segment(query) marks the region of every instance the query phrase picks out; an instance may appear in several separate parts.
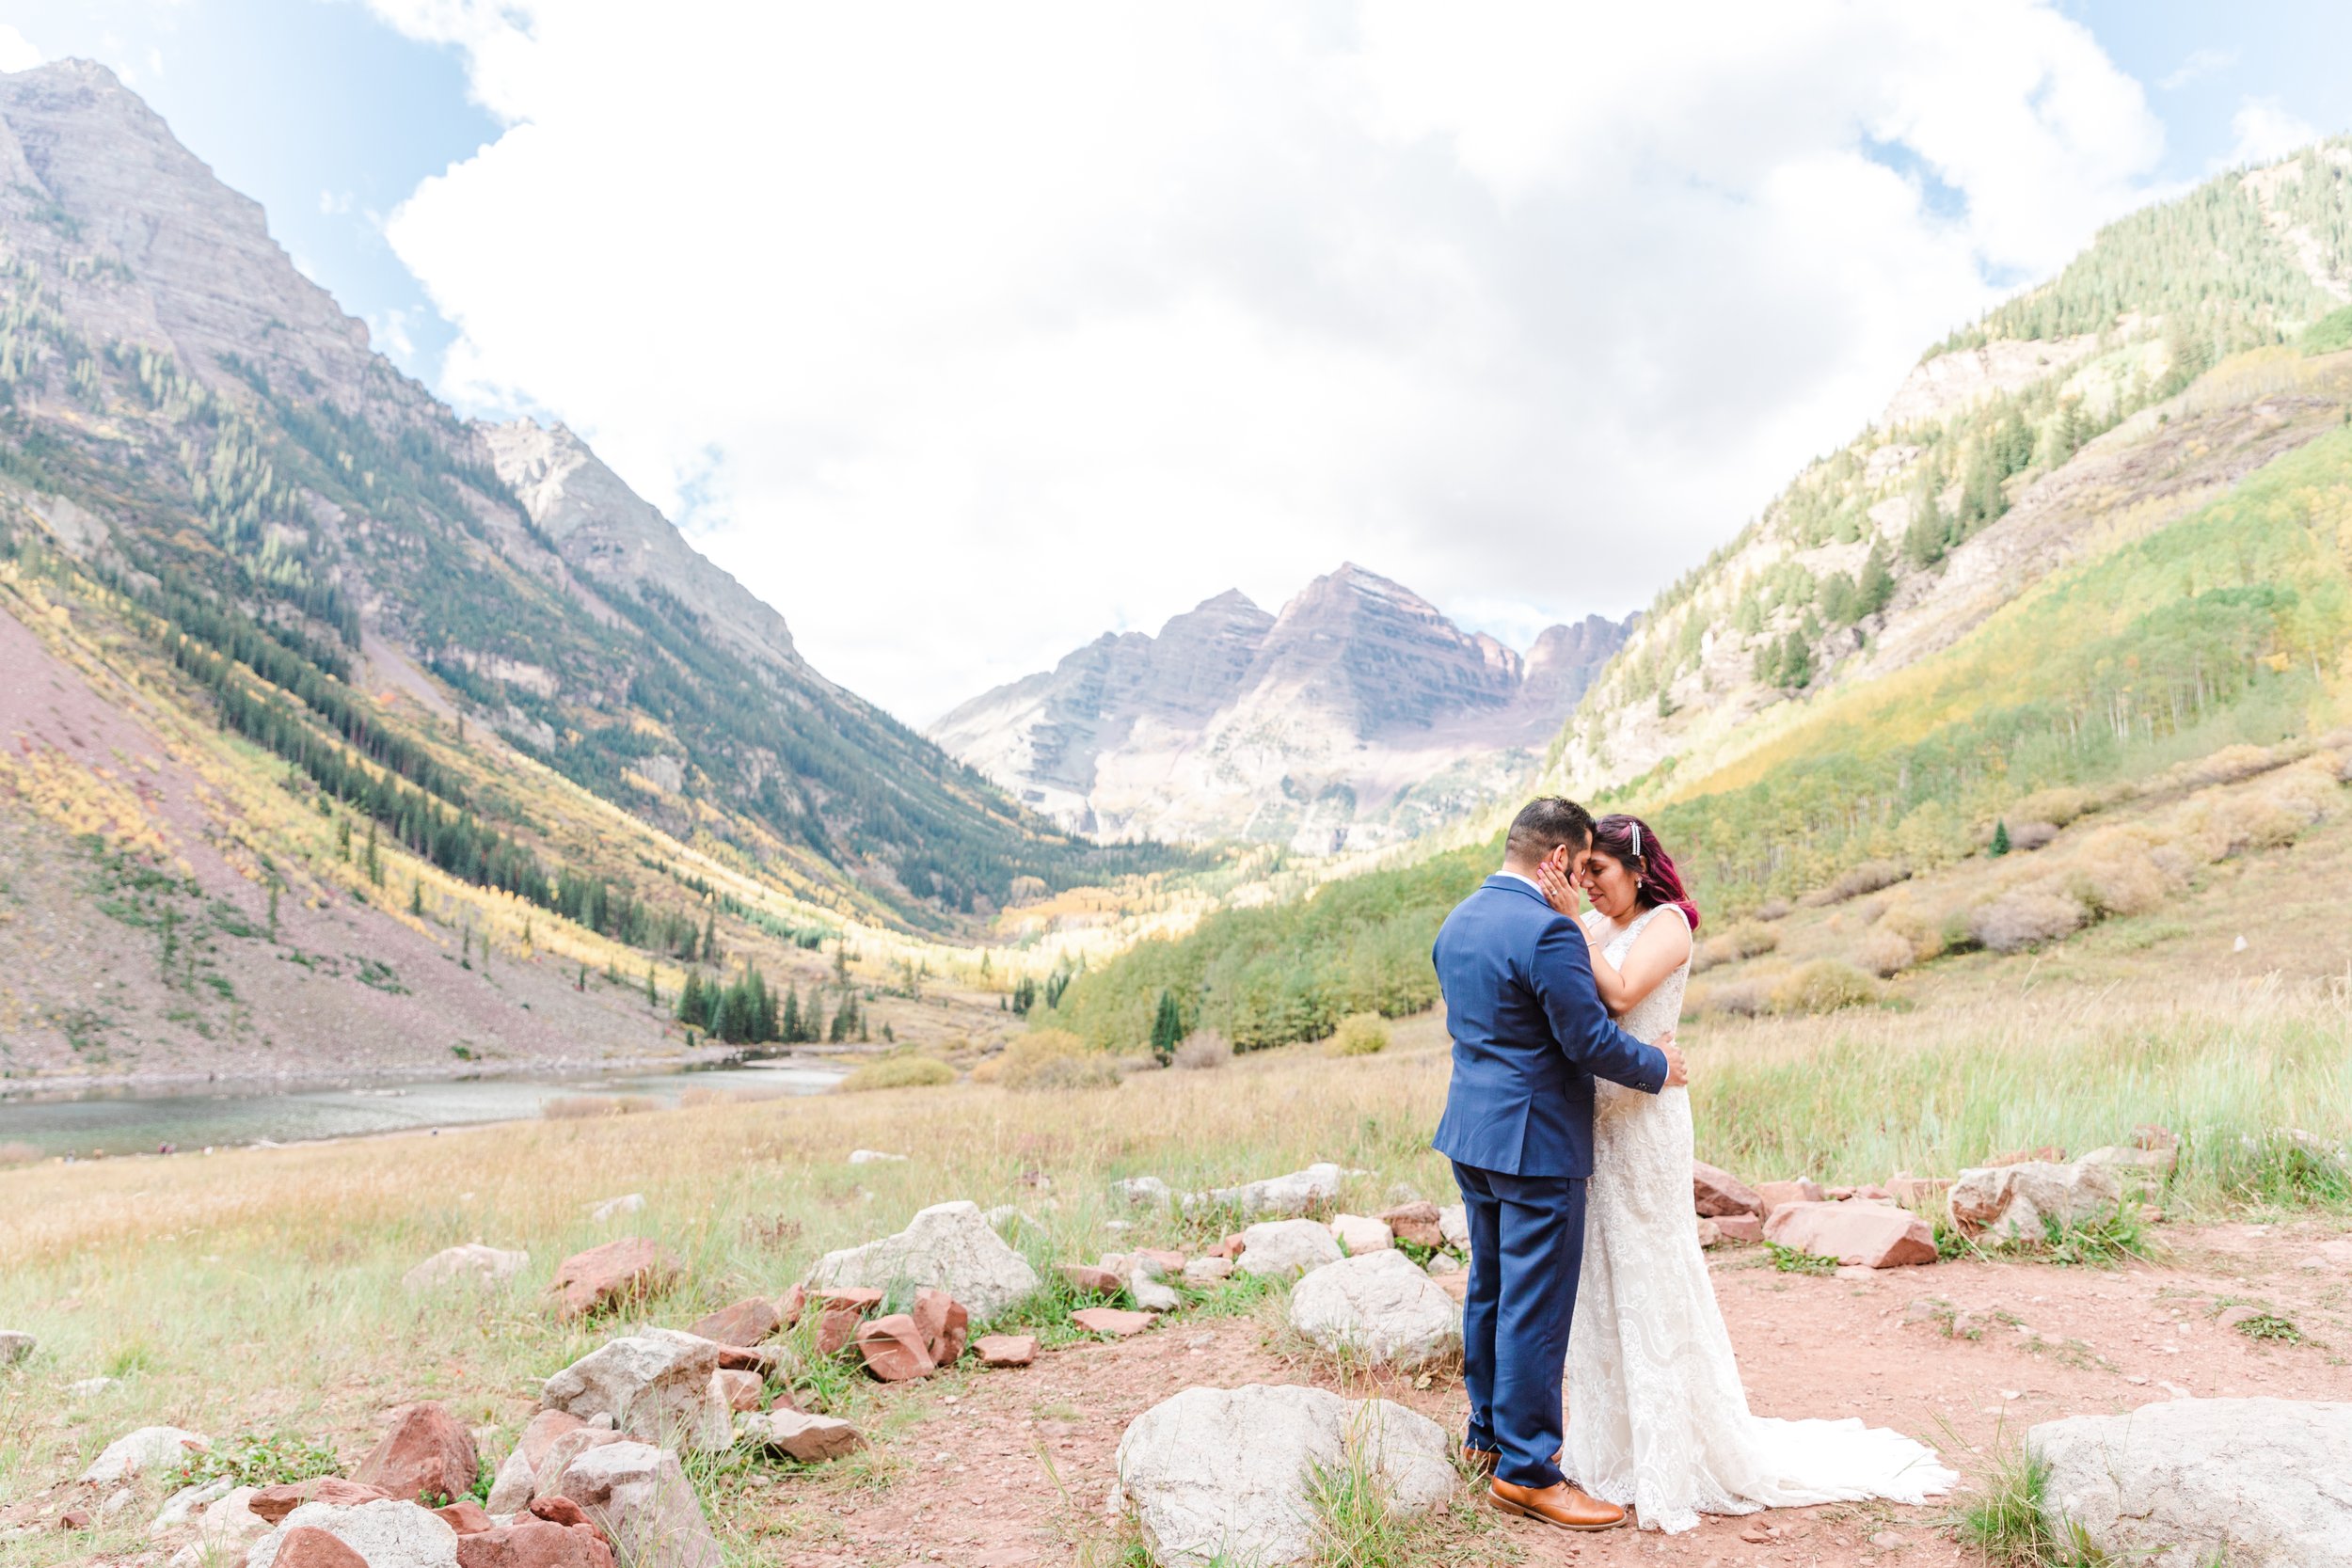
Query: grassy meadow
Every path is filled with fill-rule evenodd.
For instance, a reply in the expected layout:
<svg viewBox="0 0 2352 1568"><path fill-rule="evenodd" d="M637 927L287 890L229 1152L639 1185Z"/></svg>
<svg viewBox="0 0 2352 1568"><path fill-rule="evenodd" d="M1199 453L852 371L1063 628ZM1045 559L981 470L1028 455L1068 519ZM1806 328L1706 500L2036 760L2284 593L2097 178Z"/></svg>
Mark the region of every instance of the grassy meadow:
<svg viewBox="0 0 2352 1568"><path fill-rule="evenodd" d="M40 1337L32 1361L0 1377L0 1509L74 1473L108 1440L143 1423L175 1423L215 1437L293 1435L357 1460L392 1403L444 1399L469 1422L518 1430L541 1378L598 1343L609 1329L557 1323L545 1307L545 1285L564 1255L632 1229L663 1240L686 1265L682 1280L648 1315L678 1326L739 1295L784 1289L822 1251L897 1229L917 1207L952 1197L1015 1204L1037 1222L1022 1242L1041 1264L1142 1243L1202 1244L1231 1218L1120 1212L1105 1195L1111 1179L1152 1173L1180 1187L1225 1183L1332 1159L1355 1168L1345 1205L1369 1211L1411 1193L1450 1197L1446 1167L1425 1146L1446 1091L1443 1023L1431 1012L1398 1022L1386 1051L1342 1058L1304 1044L1232 1057L1211 1070L1136 1070L1110 1086L1019 1093L974 1083L511 1125L464 1132L0 1170L0 1323ZM2174 1219L2352 1204L2352 1179L2329 1147L2352 1135L2352 980L2233 971L2168 913L2111 922L2079 974L2053 984L2039 955L1980 955L1904 1001L1819 1017L1706 1015L1689 1023L1701 1155L1756 1179L1807 1173L1828 1183L1949 1172L1999 1149L2056 1143L2078 1152L2159 1121L2184 1135L2184 1164L2164 1203ZM952 1377L881 1400L860 1381L810 1361L791 1375L803 1399L876 1424L879 1445L853 1465L808 1474L735 1460L698 1463L696 1474L736 1561L754 1562L848 1490L890 1486L910 1461L889 1444L893 1421L957 1386ZM510 1291L406 1295L399 1275L437 1248L472 1240L531 1251L531 1267ZM135 1547L147 1509L89 1538L49 1532L12 1544L18 1560L47 1565ZM2281 850L2227 890L2252 908L2275 899L2298 864ZM1199 1309L1277 1316L1261 1288L1233 1285ZM1050 1294L1015 1317L1062 1338L1067 1302ZM636 1191L645 1209L610 1227L587 1218L596 1201ZM848 1164L857 1148L909 1154L906 1163ZM119 1383L79 1398L67 1386L101 1375Z"/></svg>

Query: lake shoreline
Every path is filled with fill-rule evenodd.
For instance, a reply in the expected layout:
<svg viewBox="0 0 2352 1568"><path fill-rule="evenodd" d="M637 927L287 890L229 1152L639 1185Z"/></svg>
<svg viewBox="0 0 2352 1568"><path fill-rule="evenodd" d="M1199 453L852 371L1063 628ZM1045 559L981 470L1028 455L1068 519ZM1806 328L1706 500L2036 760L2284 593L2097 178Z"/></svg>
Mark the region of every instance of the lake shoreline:
<svg viewBox="0 0 2352 1568"><path fill-rule="evenodd" d="M516 1079L589 1077L602 1074L687 1072L776 1064L834 1069L834 1060L795 1051L774 1055L751 1056L729 1049L699 1048L656 1055L552 1057L490 1062L451 1062L445 1070L437 1064L404 1064L330 1073L287 1071L275 1074L163 1072L135 1071L89 1075L43 1075L32 1078L0 1078L0 1107L94 1098L155 1098L219 1094L288 1094L389 1084L426 1085Z"/></svg>

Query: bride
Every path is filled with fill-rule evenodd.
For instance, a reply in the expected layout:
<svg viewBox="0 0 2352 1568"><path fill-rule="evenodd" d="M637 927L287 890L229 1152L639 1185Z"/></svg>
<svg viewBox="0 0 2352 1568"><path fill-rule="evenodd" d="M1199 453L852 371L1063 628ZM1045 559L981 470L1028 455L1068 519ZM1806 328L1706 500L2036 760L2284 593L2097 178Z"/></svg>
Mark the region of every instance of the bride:
<svg viewBox="0 0 2352 1568"><path fill-rule="evenodd" d="M1787 1421L1752 1416L1697 1238L1690 1185L1694 1139L1687 1089L1652 1096L1599 1082L1581 1277L1568 1351L1568 1427L1565 1467L1591 1496L1632 1508L1642 1527L1675 1533L1695 1528L1699 1513L1739 1513L1876 1497L1915 1504L1958 1480L1929 1449L1889 1429L1866 1428L1859 1419ZM1538 882L1554 910L1579 918L1580 888L1594 907L1581 914L1599 997L1628 1033L1651 1042L1677 1022L1698 916L1670 857L1641 820L1624 815L1602 817L1572 880L1549 863Z"/></svg>

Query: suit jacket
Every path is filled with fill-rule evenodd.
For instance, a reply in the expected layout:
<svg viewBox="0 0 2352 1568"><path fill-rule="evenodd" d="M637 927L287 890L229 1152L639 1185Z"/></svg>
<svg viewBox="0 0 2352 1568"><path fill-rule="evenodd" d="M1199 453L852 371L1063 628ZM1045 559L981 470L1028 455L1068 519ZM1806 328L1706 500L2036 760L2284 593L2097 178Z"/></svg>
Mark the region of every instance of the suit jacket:
<svg viewBox="0 0 2352 1568"><path fill-rule="evenodd" d="M1582 1178L1592 1175L1594 1079L1598 1076L1651 1094L1661 1091L1669 1069L1663 1053L1617 1028L1597 996L1583 932L1575 921L1555 911L1527 882L1496 875L1456 907L1441 927L1433 951L1454 1043L1451 1090L1433 1147L1458 1164L1515 1176Z"/></svg>

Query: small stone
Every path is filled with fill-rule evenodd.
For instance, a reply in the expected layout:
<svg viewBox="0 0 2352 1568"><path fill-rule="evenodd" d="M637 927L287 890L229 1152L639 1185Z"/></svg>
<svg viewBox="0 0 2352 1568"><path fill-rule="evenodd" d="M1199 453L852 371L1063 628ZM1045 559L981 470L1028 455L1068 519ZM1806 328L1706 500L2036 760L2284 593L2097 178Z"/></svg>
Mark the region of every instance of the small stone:
<svg viewBox="0 0 2352 1568"><path fill-rule="evenodd" d="M1352 1214L1339 1214L1328 1225L1332 1235L1349 1256L1359 1256L1393 1247L1393 1238L1389 1227L1380 1220Z"/></svg>
<svg viewBox="0 0 2352 1568"><path fill-rule="evenodd" d="M1432 1277L1466 1273L1466 1263L1450 1253L1441 1252L1433 1255L1426 1265L1426 1271Z"/></svg>
<svg viewBox="0 0 2352 1568"><path fill-rule="evenodd" d="M20 1364L30 1357L37 1346L37 1338L30 1333L15 1330L0 1330L0 1367Z"/></svg>
<svg viewBox="0 0 2352 1568"><path fill-rule="evenodd" d="M200 1434L167 1426L152 1426L135 1430L107 1446L78 1479L86 1484L113 1485L148 1472L177 1467L191 1453L210 1449L210 1440Z"/></svg>
<svg viewBox="0 0 2352 1568"><path fill-rule="evenodd" d="M461 1536L491 1529L493 1522L485 1509L471 1498L468 1497L432 1510Z"/></svg>
<svg viewBox="0 0 2352 1568"><path fill-rule="evenodd" d="M1107 1307L1091 1307L1078 1310L1071 1314L1071 1321L1077 1326L1090 1333L1115 1338L1126 1338L1149 1330L1157 1320L1152 1313Z"/></svg>
<svg viewBox="0 0 2352 1568"><path fill-rule="evenodd" d="M784 1321L774 1302L762 1296L743 1299L705 1316L686 1330L690 1334L727 1346L747 1347L760 1344L775 1333Z"/></svg>
<svg viewBox="0 0 2352 1568"><path fill-rule="evenodd" d="M1383 1212L1375 1217L1388 1227L1396 1241L1434 1250L1446 1245L1438 1206L1424 1199L1402 1204Z"/></svg>
<svg viewBox="0 0 2352 1568"><path fill-rule="evenodd" d="M413 1500L431 1495L453 1498L464 1497L472 1489L480 1465L471 1435L441 1403L423 1402L397 1408L380 1442L353 1471L351 1481L376 1488L388 1496Z"/></svg>
<svg viewBox="0 0 2352 1568"><path fill-rule="evenodd" d="M518 1438L516 1451L523 1455L533 1469L544 1463L549 1449L556 1440L569 1433L583 1429L591 1424L586 1418L564 1410L544 1409L532 1416ZM492 1513L510 1512L493 1508Z"/></svg>
<svg viewBox="0 0 2352 1568"><path fill-rule="evenodd" d="M613 1568L614 1558L600 1533L588 1525L565 1526L526 1515L491 1530L460 1536L457 1545L457 1568ZM655 1556L648 1564L662 1561Z"/></svg>
<svg viewBox="0 0 2352 1568"><path fill-rule="evenodd" d="M603 1522L620 1560L651 1568L720 1568L723 1555L675 1454L644 1443L625 1442L598 1448L574 1460L564 1474L561 1494L580 1504L590 1517Z"/></svg>
<svg viewBox="0 0 2352 1568"><path fill-rule="evenodd" d="M1294 1279L1343 1258L1342 1248L1327 1227L1305 1218L1264 1222L1251 1226L1243 1234L1245 1246L1239 1266L1243 1272L1264 1277Z"/></svg>
<svg viewBox="0 0 2352 1568"><path fill-rule="evenodd" d="M1169 1207L1174 1196L1166 1182L1157 1177L1144 1176L1113 1181L1110 1189L1114 1197L1133 1207Z"/></svg>
<svg viewBox="0 0 2352 1568"><path fill-rule="evenodd" d="M989 1226L977 1203L957 1199L918 1210L902 1231L861 1245L826 1254L811 1268L807 1281L811 1286L925 1287L944 1290L982 1319L1002 1315L1035 1293L1041 1283L1031 1264Z"/></svg>
<svg viewBox="0 0 2352 1568"><path fill-rule="evenodd" d="M882 1382L903 1382L928 1376L937 1369L919 1328L912 1315L898 1312L861 1323L855 1343L865 1369Z"/></svg>
<svg viewBox="0 0 2352 1568"><path fill-rule="evenodd" d="M746 1444L774 1449L803 1463L817 1464L842 1457L861 1447L864 1440L854 1425L835 1418L787 1411L745 1416L738 1419L739 1435Z"/></svg>
<svg viewBox="0 0 2352 1568"><path fill-rule="evenodd" d="M905 1155L865 1148L853 1149L848 1158L848 1164L854 1165L895 1163L906 1163L909 1157Z"/></svg>
<svg viewBox="0 0 2352 1568"><path fill-rule="evenodd" d="M733 1412L758 1411L764 1402L764 1380L758 1373L747 1370L722 1369L712 1372L713 1395Z"/></svg>
<svg viewBox="0 0 2352 1568"><path fill-rule="evenodd" d="M1899 1172L1889 1179L1883 1189L1890 1199L1900 1206L1924 1212L1940 1212L1952 1183L1949 1179L1915 1177L1905 1172Z"/></svg>
<svg viewBox="0 0 2352 1568"><path fill-rule="evenodd" d="M1701 1216L1696 1219L1696 1237L1702 1248L1712 1247L1721 1243L1724 1238L1718 1224L1711 1218Z"/></svg>
<svg viewBox="0 0 2352 1568"><path fill-rule="evenodd" d="M1160 1248L1139 1248L1130 1255L1133 1259L1152 1266L1156 1275L1162 1276L1181 1273L1187 1260L1187 1255L1181 1251Z"/></svg>
<svg viewBox="0 0 2352 1568"><path fill-rule="evenodd" d="M1712 1218L1732 1214L1748 1214L1761 1218L1763 1212L1762 1200L1757 1193L1728 1171L1693 1160L1692 1168L1694 1210L1697 1214Z"/></svg>
<svg viewBox="0 0 2352 1568"><path fill-rule="evenodd" d="M1766 1237L1781 1245L1871 1269L1935 1263L1937 1253L1931 1228L1922 1216L1888 1205L1821 1202L1788 1202L1773 1209L1765 1227Z"/></svg>
<svg viewBox="0 0 2352 1568"><path fill-rule="evenodd" d="M2045 1146L2041 1148L2012 1150L1986 1160L1982 1168L1993 1168L2031 1163L2061 1164L2067 1161L2066 1151L2060 1147Z"/></svg>
<svg viewBox="0 0 2352 1568"><path fill-rule="evenodd" d="M2232 1329L2265 1317L2265 1313L2257 1307L2241 1304L2225 1308L2219 1313L2216 1321L2218 1327Z"/></svg>
<svg viewBox="0 0 2352 1568"><path fill-rule="evenodd" d="M558 1295L560 1316L576 1319L601 1310L617 1308L658 1292L677 1275L677 1264L666 1249L647 1238L635 1237L617 1240L569 1257L559 1264L550 1290Z"/></svg>
<svg viewBox="0 0 2352 1568"><path fill-rule="evenodd" d="M447 1285L456 1285L485 1289L505 1283L529 1265L529 1252L503 1250L476 1243L450 1247L416 1264L403 1275L404 1289L416 1293Z"/></svg>
<svg viewBox="0 0 2352 1568"><path fill-rule="evenodd" d="M962 1355L968 1337L969 1312L945 1291L926 1289L916 1291L910 1314L935 1368L951 1366Z"/></svg>
<svg viewBox="0 0 2352 1568"><path fill-rule="evenodd" d="M1112 1271L1092 1265L1072 1264L1061 1266L1061 1275L1073 1291L1081 1295L1110 1296L1118 1294L1122 1288L1120 1275Z"/></svg>
<svg viewBox="0 0 2352 1568"><path fill-rule="evenodd" d="M1868 1544L1882 1550L1892 1550L1899 1549L1906 1544L1904 1536L1893 1530L1883 1530L1868 1536Z"/></svg>
<svg viewBox="0 0 2352 1568"><path fill-rule="evenodd" d="M1788 1204L1804 1202L1817 1203L1826 1201L1826 1194L1819 1185L1808 1179L1759 1182L1755 1189L1762 1207L1762 1212L1768 1221L1776 1210Z"/></svg>
<svg viewBox="0 0 2352 1568"><path fill-rule="evenodd" d="M1177 1310L1183 1304L1182 1299L1174 1290L1164 1283L1143 1264L1136 1263L1127 1277L1127 1292L1138 1307L1151 1312L1166 1312Z"/></svg>
<svg viewBox="0 0 2352 1568"><path fill-rule="evenodd" d="M323 1528L305 1526L287 1530L278 1541L274 1568L370 1568L366 1559L358 1551Z"/></svg>
<svg viewBox="0 0 2352 1568"><path fill-rule="evenodd" d="M980 1337L973 1345L974 1354L981 1366L993 1369L1028 1367L1036 1360L1041 1347L1035 1335L988 1335Z"/></svg>
<svg viewBox="0 0 2352 1568"><path fill-rule="evenodd" d="M88 1510L77 1508L65 1511L59 1517L58 1528L62 1530L87 1530L92 1525L92 1515ZM367 1568L363 1562L359 1568Z"/></svg>
<svg viewBox="0 0 2352 1568"><path fill-rule="evenodd" d="M816 1342L818 1354L829 1356L838 1354L854 1340L859 1324L884 1298L881 1289L845 1287L809 1291L808 1304L819 1313Z"/></svg>
<svg viewBox="0 0 2352 1568"><path fill-rule="evenodd" d="M633 1193L617 1196L594 1204L589 1212L593 1222L602 1223L643 1211L645 1200L642 1195Z"/></svg>
<svg viewBox="0 0 2352 1568"><path fill-rule="evenodd" d="M1752 1214L1729 1214L1714 1217L1712 1221L1721 1241L1733 1243L1755 1243L1763 1240L1763 1221Z"/></svg>
<svg viewBox="0 0 2352 1568"><path fill-rule="evenodd" d="M1197 1288L1214 1284L1227 1279L1233 1273L1234 1265L1223 1257L1203 1256L1190 1259L1184 1267L1181 1277L1184 1283Z"/></svg>

